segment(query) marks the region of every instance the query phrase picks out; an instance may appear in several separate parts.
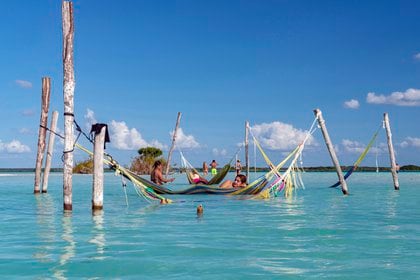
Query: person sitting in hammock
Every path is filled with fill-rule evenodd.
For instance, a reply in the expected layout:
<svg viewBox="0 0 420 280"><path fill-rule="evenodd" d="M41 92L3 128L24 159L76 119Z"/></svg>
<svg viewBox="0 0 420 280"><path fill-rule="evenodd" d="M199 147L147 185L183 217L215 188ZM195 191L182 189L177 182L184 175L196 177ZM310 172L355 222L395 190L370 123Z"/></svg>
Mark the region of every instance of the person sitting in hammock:
<svg viewBox="0 0 420 280"><path fill-rule="evenodd" d="M243 188L247 186L246 181L247 183L247 178L246 176L242 174L238 174L235 178L234 181L228 180L224 182L220 185L220 188Z"/></svg>
<svg viewBox="0 0 420 280"><path fill-rule="evenodd" d="M159 185L161 185L168 182L172 182L176 179L174 178L166 179L163 177L162 170L163 166L160 160L156 160L153 166L153 169L151 173L151 181Z"/></svg>
<svg viewBox="0 0 420 280"><path fill-rule="evenodd" d="M208 181L204 178L200 177L198 173L194 170L192 170L191 173L192 180L194 184L198 184L202 183L204 184L208 184Z"/></svg>

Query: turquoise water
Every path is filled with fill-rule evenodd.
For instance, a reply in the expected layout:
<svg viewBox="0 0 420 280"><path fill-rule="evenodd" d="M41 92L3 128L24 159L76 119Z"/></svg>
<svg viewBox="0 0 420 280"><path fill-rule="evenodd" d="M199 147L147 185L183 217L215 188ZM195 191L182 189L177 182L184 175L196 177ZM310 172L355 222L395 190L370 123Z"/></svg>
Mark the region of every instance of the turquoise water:
<svg viewBox="0 0 420 280"><path fill-rule="evenodd" d="M100 215L91 216L91 176L75 175L73 179L73 212L69 215L62 212L62 175L57 173L51 175L48 194L33 195L33 174L0 174L0 249L0 278L5 279L23 278L32 279L73 279L78 278L101 279L274 279L420 279L420 173L399 173L401 191L393 191L392 179L390 173L354 173L348 182L351 195L344 197L339 190L325 188L337 179L334 173L304 173L305 189L300 189L292 199L279 198L267 201L239 200L230 197L198 195L170 197L177 202L170 205L151 205L137 195L131 185L127 185L128 207L120 178L110 174L105 175L104 211ZM204 204L204 215L197 218L196 209L198 204ZM177 178L175 187L181 187L186 179L182 176Z"/></svg>

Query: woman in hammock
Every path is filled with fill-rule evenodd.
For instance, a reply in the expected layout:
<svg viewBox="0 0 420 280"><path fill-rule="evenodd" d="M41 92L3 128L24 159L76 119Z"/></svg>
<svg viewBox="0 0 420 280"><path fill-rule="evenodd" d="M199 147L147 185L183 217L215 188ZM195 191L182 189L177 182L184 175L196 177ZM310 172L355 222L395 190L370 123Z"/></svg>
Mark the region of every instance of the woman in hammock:
<svg viewBox="0 0 420 280"><path fill-rule="evenodd" d="M246 181L247 183L247 178L246 176L242 174L238 174L235 178L234 181L228 180L224 182L220 185L220 188L243 188L247 186Z"/></svg>
<svg viewBox="0 0 420 280"><path fill-rule="evenodd" d="M200 177L198 173L194 170L191 171L192 175L192 180L194 184L198 184L202 183L204 184L208 184L208 181L204 178Z"/></svg>

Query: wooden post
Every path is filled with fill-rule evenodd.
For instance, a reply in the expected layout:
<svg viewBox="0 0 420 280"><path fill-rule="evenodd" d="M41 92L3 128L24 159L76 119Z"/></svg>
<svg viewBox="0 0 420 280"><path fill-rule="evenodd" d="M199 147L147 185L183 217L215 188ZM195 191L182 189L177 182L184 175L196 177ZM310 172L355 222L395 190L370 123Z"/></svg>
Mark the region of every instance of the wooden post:
<svg viewBox="0 0 420 280"><path fill-rule="evenodd" d="M52 119L51 121L49 138L47 151L45 169L44 167L44 172L42 180L42 193L47 193L49 175L51 166L52 156L54 145L55 135L58 117L58 112L54 111L52 115Z"/></svg>
<svg viewBox="0 0 420 280"><path fill-rule="evenodd" d="M245 157L246 171L247 183L249 180L249 169L250 171L249 162L249 130L248 132L249 127L249 123L247 120L245 123Z"/></svg>
<svg viewBox="0 0 420 280"><path fill-rule="evenodd" d="M72 185L73 163L73 153L74 131L74 99L75 79L74 74L73 51L74 28L73 11L73 7L72 2L64 1L62 3L62 20L63 42L63 74L64 78L63 83L64 107L64 155L63 178L63 206L65 211L72 211Z"/></svg>
<svg viewBox="0 0 420 280"><path fill-rule="evenodd" d="M323 119L321 110L315 108L314 113L318 120L318 123L322 131L323 137L332 160L334 165L341 185L342 191L344 195L349 195L347 185L342 172L337 156L336 156L334 148L325 125L325 120Z"/></svg>
<svg viewBox="0 0 420 280"><path fill-rule="evenodd" d="M393 146L391 129L390 127L388 113L384 113L384 120L387 137L388 146L390 159L391 165L391 171L393 179L394 184L394 188L395 190L399 190L399 184L397 170L395 155Z"/></svg>
<svg viewBox="0 0 420 280"><path fill-rule="evenodd" d="M100 132L94 135L94 142L93 175L92 201L92 211L99 210L103 210L103 187L104 171L103 169L104 151L105 136L106 128L105 124L100 130Z"/></svg>
<svg viewBox="0 0 420 280"><path fill-rule="evenodd" d="M42 97L41 112L39 132L38 139L38 149L37 153L35 173L34 192L35 194L40 193L40 187L42 167L42 163L45 151L46 141L45 142L46 136L46 131L48 116L50 98L51 86L51 82L49 77L42 77Z"/></svg>
<svg viewBox="0 0 420 280"><path fill-rule="evenodd" d="M168 154L167 164L165 174L165 176L168 176L170 167L170 163L173 150L175 146L176 137L180 121L181 117L181 112L178 112L178 114L175 129L173 134L172 143L171 147Z"/></svg>

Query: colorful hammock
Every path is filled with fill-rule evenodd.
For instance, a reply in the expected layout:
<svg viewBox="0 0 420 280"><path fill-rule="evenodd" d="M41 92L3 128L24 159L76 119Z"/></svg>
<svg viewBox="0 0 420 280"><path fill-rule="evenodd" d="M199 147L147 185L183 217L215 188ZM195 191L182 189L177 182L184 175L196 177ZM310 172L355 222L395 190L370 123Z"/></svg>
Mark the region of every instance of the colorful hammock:
<svg viewBox="0 0 420 280"><path fill-rule="evenodd" d="M238 195L255 194L259 192L267 184L267 180L262 180L266 177L264 175L256 179L253 183L249 184L246 188L221 188L218 186L211 186L207 185L199 184L183 189L179 190L175 190L162 185L156 184L136 174L129 170L127 170L133 178L140 182L144 185L150 188L155 192L159 194L183 195L202 194L210 194L219 195L234 194L236 191Z"/></svg>
<svg viewBox="0 0 420 280"><path fill-rule="evenodd" d="M119 165L113 158L106 154L107 158L104 158L103 162L108 165L119 174L120 174L131 181L135 187L136 192L147 200L158 200L162 203L172 203L172 200L166 198L157 193L151 188L142 182L137 176L133 176L133 173L129 170ZM77 143L74 143L76 147L90 155L93 156L93 152L84 147Z"/></svg>
<svg viewBox="0 0 420 280"><path fill-rule="evenodd" d="M168 186L159 185L144 178L140 176L129 170L128 171L132 177L139 181L144 185L150 188L155 192L159 194L183 195L198 194L227 194L235 191L238 189L228 189L220 188L217 186L211 186L202 184L198 184L184 189L179 190L175 190L167 187Z"/></svg>
<svg viewBox="0 0 420 280"><path fill-rule="evenodd" d="M209 180L207 184L203 183L197 184L200 185L212 185L221 183L228 173L230 169L233 158L225 165L224 165L222 169L215 175ZM181 160L183 165L186 169L186 174L189 184L196 184L193 182L193 178L192 176L194 171L196 174L200 174L199 173L188 161L184 156L182 152L180 150ZM200 175L200 179L206 179L201 176Z"/></svg>
<svg viewBox="0 0 420 280"><path fill-rule="evenodd" d="M302 170L298 167L297 160L301 155L303 151L305 145L307 141L317 128L315 125L318 118L315 118L303 141L282 161L283 165L287 161L293 156L293 159L289 165L288 169L281 175L277 172L276 174L277 178L270 184L264 188L261 192L254 196L254 198L265 199L275 197L277 197L282 190L284 190L284 196L287 197L292 196L293 190L300 186L304 188L303 182L300 176ZM277 169L272 169L272 173L276 170L281 170L276 168ZM266 161L271 163L267 156ZM259 149L262 150L260 146L259 145Z"/></svg>
<svg viewBox="0 0 420 280"><path fill-rule="evenodd" d="M382 125L378 129L374 134L372 138L365 149L356 161L352 167L348 170L344 176L344 179L347 179L357 168L363 160L367 154L373 144L374 143ZM330 188L334 188L340 186L341 183L339 181L329 187Z"/></svg>

